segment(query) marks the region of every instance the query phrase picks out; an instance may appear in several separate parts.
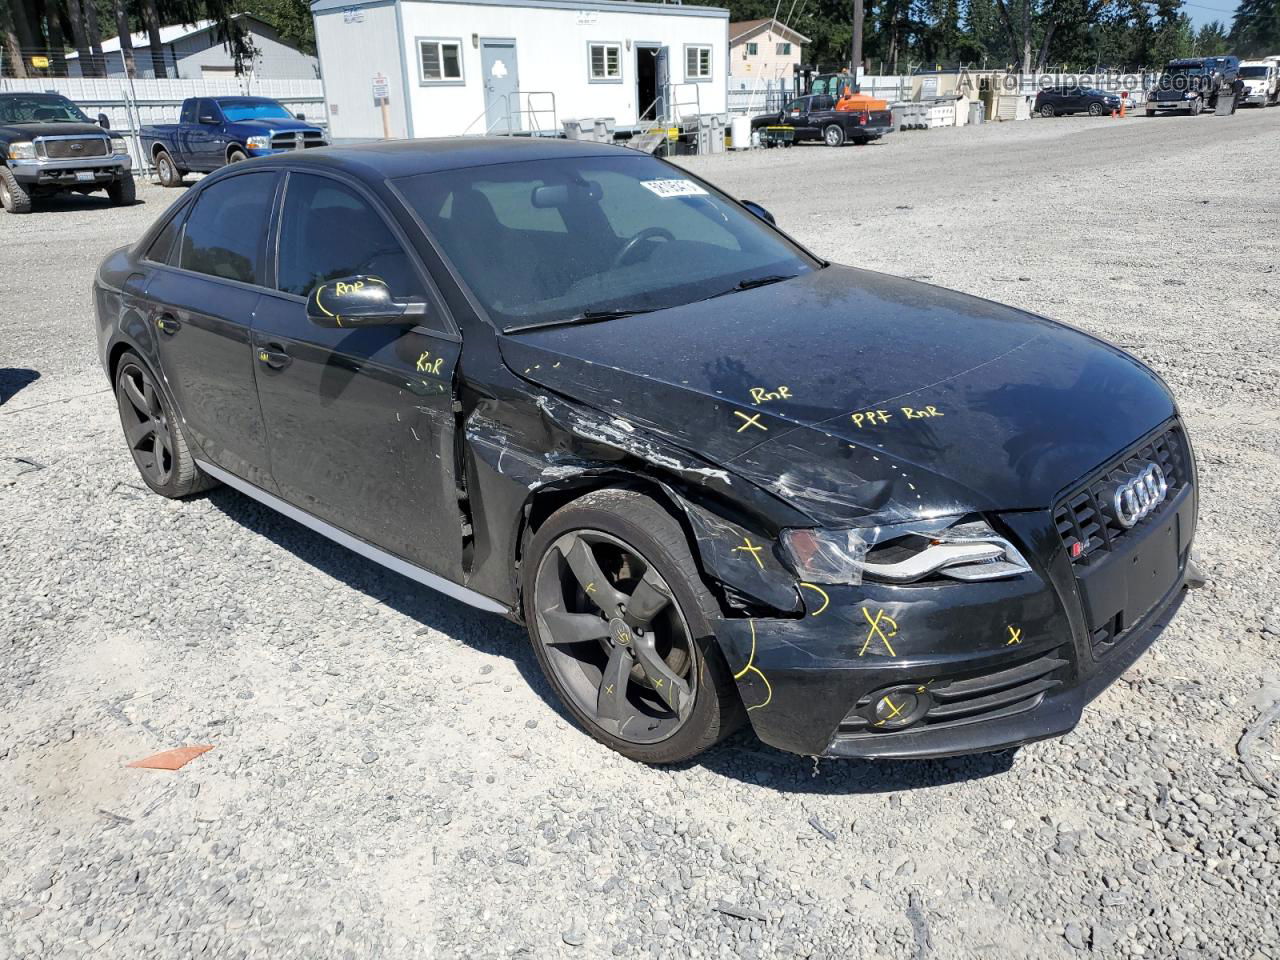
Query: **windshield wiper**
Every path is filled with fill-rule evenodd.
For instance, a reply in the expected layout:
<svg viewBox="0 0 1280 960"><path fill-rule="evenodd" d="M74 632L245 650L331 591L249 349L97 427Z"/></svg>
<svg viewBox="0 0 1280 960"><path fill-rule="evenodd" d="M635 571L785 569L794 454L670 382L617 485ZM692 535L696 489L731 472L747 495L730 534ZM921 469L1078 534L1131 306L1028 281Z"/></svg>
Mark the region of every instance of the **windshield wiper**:
<svg viewBox="0 0 1280 960"><path fill-rule="evenodd" d="M767 275L749 278L740 281L731 288L716 294L711 295L708 299L724 296L737 292L743 291L792 279L798 275L777 274L779 275Z"/></svg>
<svg viewBox="0 0 1280 960"><path fill-rule="evenodd" d="M570 317L552 319L506 327L503 332L512 333L535 329L571 325L577 325L614 320L651 312L656 308L622 308L607 310L595 310L585 311Z"/></svg>

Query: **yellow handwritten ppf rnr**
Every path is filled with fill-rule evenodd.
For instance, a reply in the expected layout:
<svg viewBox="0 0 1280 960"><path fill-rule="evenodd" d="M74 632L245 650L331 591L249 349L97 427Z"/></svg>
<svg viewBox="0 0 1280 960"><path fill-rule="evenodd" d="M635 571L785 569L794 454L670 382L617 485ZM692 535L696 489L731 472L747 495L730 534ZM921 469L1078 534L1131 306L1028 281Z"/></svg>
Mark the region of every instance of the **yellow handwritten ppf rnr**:
<svg viewBox="0 0 1280 960"><path fill-rule="evenodd" d="M745 552L750 554L760 568L765 569L760 555L763 549L763 546L754 545L748 536L744 536L742 545L733 548L733 552Z"/></svg>
<svg viewBox="0 0 1280 960"><path fill-rule="evenodd" d="M898 623L880 608L873 617L865 606L860 609L869 626L866 637L858 655L863 657L874 639L879 641L891 656L897 656L890 642L890 638L896 636L898 631Z"/></svg>
<svg viewBox="0 0 1280 960"><path fill-rule="evenodd" d="M1022 632L1021 628L1016 628L1011 625L1007 627L1009 634L1009 639L1006 641L1006 645L1019 645L1021 642L1021 636Z"/></svg>

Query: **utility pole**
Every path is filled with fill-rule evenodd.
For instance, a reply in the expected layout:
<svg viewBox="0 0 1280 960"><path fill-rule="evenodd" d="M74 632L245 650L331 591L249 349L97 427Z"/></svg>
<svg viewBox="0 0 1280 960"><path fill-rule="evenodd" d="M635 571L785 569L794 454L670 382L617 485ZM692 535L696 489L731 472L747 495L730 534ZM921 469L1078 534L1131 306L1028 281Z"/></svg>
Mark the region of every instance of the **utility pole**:
<svg viewBox="0 0 1280 960"><path fill-rule="evenodd" d="M851 54L851 70L855 80L863 62L863 37L865 6L865 0L853 0L853 16Z"/></svg>

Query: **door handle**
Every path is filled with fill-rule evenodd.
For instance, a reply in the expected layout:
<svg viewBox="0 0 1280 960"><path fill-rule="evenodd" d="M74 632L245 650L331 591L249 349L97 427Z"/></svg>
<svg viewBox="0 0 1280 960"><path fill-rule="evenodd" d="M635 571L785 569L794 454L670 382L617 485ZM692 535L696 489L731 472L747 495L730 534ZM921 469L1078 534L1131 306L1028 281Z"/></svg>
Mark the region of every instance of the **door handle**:
<svg viewBox="0 0 1280 960"><path fill-rule="evenodd" d="M172 315L165 313L157 317L156 322L157 328L167 335L171 336L179 331L181 327L181 323Z"/></svg>
<svg viewBox="0 0 1280 960"><path fill-rule="evenodd" d="M280 344L270 343L257 349L257 359L266 366L275 370L281 370L290 363L291 359Z"/></svg>

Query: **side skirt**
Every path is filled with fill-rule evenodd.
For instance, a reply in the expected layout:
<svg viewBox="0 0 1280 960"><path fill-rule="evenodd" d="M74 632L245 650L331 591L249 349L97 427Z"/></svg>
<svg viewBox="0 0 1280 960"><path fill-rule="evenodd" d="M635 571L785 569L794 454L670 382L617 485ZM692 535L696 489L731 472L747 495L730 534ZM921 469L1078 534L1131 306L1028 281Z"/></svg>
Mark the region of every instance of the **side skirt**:
<svg viewBox="0 0 1280 960"><path fill-rule="evenodd" d="M511 611L503 604L491 598L445 579L366 542L296 507L236 476L207 462L197 459L196 463L202 471L268 507L290 518L342 546L368 559L421 584L481 610L510 616Z"/></svg>

